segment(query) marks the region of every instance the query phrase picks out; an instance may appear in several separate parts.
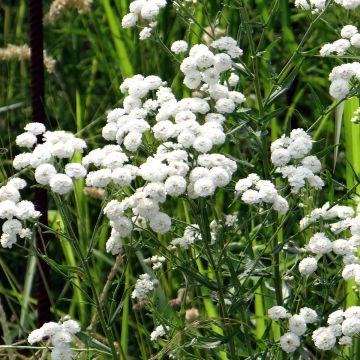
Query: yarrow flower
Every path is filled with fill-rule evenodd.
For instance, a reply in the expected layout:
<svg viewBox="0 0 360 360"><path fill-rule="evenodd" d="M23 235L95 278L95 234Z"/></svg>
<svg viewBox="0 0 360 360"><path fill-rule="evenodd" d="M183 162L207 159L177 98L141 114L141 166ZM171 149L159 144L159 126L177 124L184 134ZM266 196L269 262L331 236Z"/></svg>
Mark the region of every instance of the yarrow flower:
<svg viewBox="0 0 360 360"><path fill-rule="evenodd" d="M35 179L39 184L50 187L53 192L64 195L70 192L73 188L73 179L79 179L85 177L87 171L81 164L68 162L65 167L65 173L59 173L53 164L55 159L63 160L72 158L76 151L82 152L86 147L86 143L81 139L76 137L72 134L64 131L46 131L45 125L38 123L30 123L25 126L25 132L16 137L16 144L20 147L24 147L33 150L30 152L22 153L14 157L13 166L17 171L28 167L34 169L35 175ZM43 140L42 144L37 142L39 135Z"/></svg>
<svg viewBox="0 0 360 360"><path fill-rule="evenodd" d="M5 220L2 226L2 234L0 240L1 246L4 248L12 248L17 241L18 237L23 238L30 238L32 234L30 228L24 227L24 221L35 221L41 216L40 212L35 210L35 206L32 202L25 200L21 200L20 190L26 188L26 181L16 177L9 180L6 185L0 187L0 219Z"/></svg>
<svg viewBox="0 0 360 360"><path fill-rule="evenodd" d="M155 285L148 274L141 274L135 285L135 288L131 295L132 299L137 299L140 301L146 299L149 294L149 293L153 291L155 287L153 286Z"/></svg>
<svg viewBox="0 0 360 360"><path fill-rule="evenodd" d="M306 182L313 188L319 190L324 186L322 179L316 174L320 172L321 168L321 163L317 157L308 155L312 148L312 138L302 129L293 129L290 134L290 138L284 135L280 138L274 141L271 145L271 160L274 165L277 166L276 172L281 174L283 178L287 179L291 188L292 193L296 194L300 192L301 189L305 187Z"/></svg>
<svg viewBox="0 0 360 360"><path fill-rule="evenodd" d="M139 38L143 40L151 36L152 29L157 26L156 18L162 8L166 7L166 0L135 0L130 3L129 8L130 12L123 17L122 22L122 28L130 28L135 26L139 21L144 22L150 26L144 28L141 32Z"/></svg>
<svg viewBox="0 0 360 360"><path fill-rule="evenodd" d="M51 359L71 360L73 357L73 353L70 347L70 344L75 334L81 331L79 324L73 320L68 319L60 323L50 322L46 323L39 329L32 331L28 337L28 342L32 345L43 340L44 338L49 337L51 341L51 343L54 347L51 353Z"/></svg>
<svg viewBox="0 0 360 360"><path fill-rule="evenodd" d="M255 174L250 174L247 178L241 179L236 183L235 187L235 191L237 195L241 195L241 200L250 205L255 204L267 203L271 204L274 210L280 213L285 213L288 211L289 207L287 200L278 194L277 190L271 182L267 180L260 180L259 176Z"/></svg>

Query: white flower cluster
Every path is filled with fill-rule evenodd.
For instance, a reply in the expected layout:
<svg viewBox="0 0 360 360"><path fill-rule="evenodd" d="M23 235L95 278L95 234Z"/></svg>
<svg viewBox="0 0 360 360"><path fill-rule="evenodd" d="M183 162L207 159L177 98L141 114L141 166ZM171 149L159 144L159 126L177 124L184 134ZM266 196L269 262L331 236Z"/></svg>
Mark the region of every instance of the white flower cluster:
<svg viewBox="0 0 360 360"><path fill-rule="evenodd" d="M220 52L216 54L211 51L209 47L203 44L193 46L189 52L189 56L184 59L180 67L180 69L185 76L183 83L190 89L193 90L199 89L210 97L215 103L215 108L218 113L224 114L234 112L238 106L242 104L245 100L244 95L240 92L234 90L230 90L227 83L221 84L220 81L222 74L231 70L233 66L233 59L241 56L243 52L237 45L236 41L230 37L223 37L212 42L211 47ZM234 76L230 76L228 84L231 86L236 86L239 78ZM223 122L217 119L215 121L221 124Z"/></svg>
<svg viewBox="0 0 360 360"><path fill-rule="evenodd" d="M335 0L335 4L336 3L342 6L346 9L349 10L353 10L360 6L360 0Z"/></svg>
<svg viewBox="0 0 360 360"><path fill-rule="evenodd" d="M171 51L176 54L178 55L179 54L187 51L188 49L188 43L186 41L182 40L178 40L174 42L173 42L171 46Z"/></svg>
<svg viewBox="0 0 360 360"><path fill-rule="evenodd" d="M318 11L320 10L324 10L326 6L326 0L295 0L295 6L299 8L301 8L305 10L314 10ZM343 7L348 10L353 10L357 8L360 4L360 0L335 0L335 3L342 6Z"/></svg>
<svg viewBox="0 0 360 360"><path fill-rule="evenodd" d="M225 119L224 113L233 111L223 111L226 106L241 102L245 99L241 93L234 91L229 91L228 87L220 84L220 75L212 85L206 84L211 97L205 98L197 97L185 98L178 101L169 87L158 76L148 76L136 75L122 82L120 89L126 96L123 102L123 107L112 110L107 116L107 123L102 132L105 139L116 143L92 151L83 158L83 165L101 168L88 174L86 180L87 186L104 187L113 184L127 187L137 176L147 183L137 189L134 193L121 201L113 200L105 207L105 213L110 221L112 232L107 244L107 251L116 254L120 252L122 247L121 239L130 235L133 228L133 222L137 222L138 227L143 227L148 221L152 230L161 234L168 232L171 226L171 218L160 210L160 205L165 202L168 195L178 197L186 194L191 198L212 196L218 188L228 185L237 167L234 161L219 153L209 153L214 146L223 144L226 138L223 126ZM204 62L210 57L208 69L220 72L229 70L232 66L231 56L237 56L242 53L232 38L222 38L213 43L213 47L225 53L214 54L206 47L197 45L190 50L190 57L184 59L183 65L187 63L191 68L193 61L197 72L205 71ZM148 156L144 162L136 166L129 163L130 159L124 151L132 153L137 152L143 143L144 132L151 132L156 140L160 143L152 156ZM234 85L237 81L234 73L229 77ZM220 100L224 100L223 106L218 106ZM213 110L213 100L217 100Z"/></svg>
<svg viewBox="0 0 360 360"><path fill-rule="evenodd" d="M39 329L32 331L28 337L28 341L31 345L37 342L41 341L46 337L50 337L51 342L54 347L51 353L51 360L71 360L73 357L73 353L70 347L70 344L75 334L81 331L79 324L73 320L66 320L60 324L53 322L46 323Z"/></svg>
<svg viewBox="0 0 360 360"><path fill-rule="evenodd" d="M347 25L342 28L341 33L341 39L337 40L332 43L328 43L323 46L320 51L320 56L328 56L334 53L338 55L343 55L350 49L351 45L357 48L360 48L360 35L356 26L351 25Z"/></svg>
<svg viewBox="0 0 360 360"><path fill-rule="evenodd" d="M166 260L164 256L162 256L154 255L154 256L144 259L144 263L147 264L151 264L153 270L155 270L160 269L165 261Z"/></svg>
<svg viewBox="0 0 360 360"><path fill-rule="evenodd" d="M129 8L130 13L125 15L122 20L122 28L129 28L133 27L141 20L149 26L144 27L139 36L141 41L151 36L153 28L156 27L157 23L156 18L159 14L160 10L166 6L166 0L135 0L130 3Z"/></svg>
<svg viewBox="0 0 360 360"><path fill-rule="evenodd" d="M23 147L33 149L33 151L20 154L14 157L13 166L16 170L20 170L29 166L35 170L35 180L42 185L49 185L52 191L61 195L66 194L73 189L73 179L77 179L85 177L86 173L86 169L79 163L68 163L65 167L65 173L59 173L53 164L56 159L71 159L76 151L82 152L86 147L85 141L76 137L72 134L64 131L47 131L44 125L40 123L28 123L24 129L27 131L16 137L16 143L19 147ZM38 136L42 136L43 143L38 143Z"/></svg>
<svg viewBox="0 0 360 360"><path fill-rule="evenodd" d="M353 79L360 80L360 62L351 62L353 63L348 63L337 66L333 68L329 76L329 79L331 83L329 91L331 96L338 100L338 101L346 97L349 93L351 89L350 86L350 80Z"/></svg>
<svg viewBox="0 0 360 360"><path fill-rule="evenodd" d="M345 267L343 270L342 275L345 280L355 279L358 284L360 284L360 270L359 259L357 255L358 248L360 247L360 215L355 213L354 208L336 204L332 208L328 202L321 208L315 209L309 214L304 217L300 222L300 229L302 230L322 220L322 226L326 228L335 236L343 232L350 230L352 236L348 238L342 238L331 241L327 235L323 232L316 232L311 238L305 249L316 255L323 255L332 252L337 256L341 256ZM309 275L317 270L317 259L313 257L308 257L299 262L299 272L304 275Z"/></svg>
<svg viewBox="0 0 360 360"><path fill-rule="evenodd" d="M307 10L321 10L325 9L326 4L326 0L295 0L295 6L302 9Z"/></svg>
<svg viewBox="0 0 360 360"><path fill-rule="evenodd" d="M148 294L154 290L155 282L149 277L151 276L146 273L141 275L140 275L135 285L135 289L133 291L131 295L132 299L137 299L140 301L144 300L147 298Z"/></svg>
<svg viewBox="0 0 360 360"><path fill-rule="evenodd" d="M338 204L331 207L328 202L324 204L322 208L318 208L314 209L311 213L305 216L300 222L300 229L302 230L311 225L319 221L320 219L326 221L340 219L340 221L331 224L330 228L332 232L336 234L342 231L343 227L346 222L346 228L351 224L348 224L348 219L353 217L355 213L354 209L348 206L338 205Z"/></svg>
<svg viewBox="0 0 360 360"><path fill-rule="evenodd" d="M274 141L271 145L271 160L274 165L278 167L275 171L281 174L283 178L287 179L291 187L291 192L297 194L306 185L306 181L313 188L319 190L324 186L322 179L316 174L320 172L321 168L321 164L319 160L316 156L308 156L312 148L312 138L302 129L293 129L290 134L290 138L284 135L280 138Z"/></svg>
<svg viewBox="0 0 360 360"><path fill-rule="evenodd" d="M300 336L306 333L307 328L307 324L310 324L316 322L318 317L316 312L313 309L306 307L301 308L299 314L292 315L288 313L284 307L280 306L274 306L268 310L268 315L271 320L277 321L283 319L288 319L288 332L281 336L280 341L280 345L283 351L290 353L295 351L300 345Z"/></svg>
<svg viewBox="0 0 360 360"><path fill-rule="evenodd" d="M175 239L171 241L171 245L170 249L173 249L177 247L187 250L194 242L202 239L199 231L199 227L196 225L186 226L183 236Z"/></svg>
<svg viewBox="0 0 360 360"><path fill-rule="evenodd" d="M265 203L271 204L274 210L280 213L285 213L288 211L289 207L288 203L286 199L279 195L276 188L272 182L267 180L261 180L257 174L250 174L247 178L241 179L237 182L235 186L235 190L238 195L242 195L241 198L245 203L251 205Z"/></svg>
<svg viewBox="0 0 360 360"><path fill-rule="evenodd" d="M155 341L159 338L164 336L165 335L168 330L169 332L169 327L167 326L159 325L154 329L150 335L150 339L151 341Z"/></svg>
<svg viewBox="0 0 360 360"><path fill-rule="evenodd" d="M5 186L0 187L0 219L5 220L2 226L2 234L0 240L2 248L11 248L17 241L17 237L23 238L27 238L31 237L31 230L23 226L26 220L36 220L41 215L40 212L35 210L35 206L31 201L21 200L20 190L26 187L26 181L16 177L9 180Z"/></svg>
<svg viewBox="0 0 360 360"><path fill-rule="evenodd" d="M330 350L333 348L337 340L339 345L351 345L352 339L351 337L359 335L360 331L360 306L352 306L345 310L337 310L329 315L327 321L328 327L321 327L313 332L312 338L316 347L321 350Z"/></svg>

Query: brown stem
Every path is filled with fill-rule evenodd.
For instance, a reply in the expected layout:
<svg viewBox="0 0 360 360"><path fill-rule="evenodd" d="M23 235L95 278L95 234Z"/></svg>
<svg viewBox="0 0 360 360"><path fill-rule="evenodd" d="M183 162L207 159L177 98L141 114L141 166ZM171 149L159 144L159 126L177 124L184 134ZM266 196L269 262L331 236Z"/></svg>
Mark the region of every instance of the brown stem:
<svg viewBox="0 0 360 360"><path fill-rule="evenodd" d="M107 296L112 284L115 277L123 260L123 257L120 253L116 258L115 262L113 266L108 275L106 283L101 294L99 298L99 303L102 307L106 297ZM90 332L95 326L98 320L98 315L99 314L95 313L91 320L91 322L88 328Z"/></svg>
<svg viewBox="0 0 360 360"><path fill-rule="evenodd" d="M43 53L43 34L42 11L42 0L29 0L30 37L31 57L31 65L30 69L31 75L32 120L34 122L39 122L45 124L46 120L44 105L44 76ZM36 276L36 288L38 316L38 325L41 326L46 322L50 321L50 300L46 288L43 277L48 278L49 274L49 266L43 260L39 259L39 265L42 269L37 269ZM48 202L46 190L37 188L35 190L35 208L42 213L38 221L48 227ZM39 252L43 253L47 240L47 236L44 237L44 244L38 229L36 232L36 245Z"/></svg>

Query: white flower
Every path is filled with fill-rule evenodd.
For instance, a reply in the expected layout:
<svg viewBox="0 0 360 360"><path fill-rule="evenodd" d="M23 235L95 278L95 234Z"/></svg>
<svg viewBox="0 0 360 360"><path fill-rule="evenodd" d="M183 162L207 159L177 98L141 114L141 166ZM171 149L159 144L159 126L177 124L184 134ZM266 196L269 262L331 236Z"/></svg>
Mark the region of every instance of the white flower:
<svg viewBox="0 0 360 360"><path fill-rule="evenodd" d="M134 13L129 13L124 16L122 20L122 27L125 28L129 28L135 26L138 20L138 16Z"/></svg>
<svg viewBox="0 0 360 360"><path fill-rule="evenodd" d="M312 309L307 307L304 307L300 309L299 315L303 317L306 323L312 323L316 322L318 317L316 311Z"/></svg>
<svg viewBox="0 0 360 360"><path fill-rule="evenodd" d="M338 341L339 345L345 345L343 346L351 345L352 341L352 338L348 336L342 336Z"/></svg>
<svg viewBox="0 0 360 360"><path fill-rule="evenodd" d="M287 149L279 148L280 149L275 149L271 154L271 159L272 163L276 166L283 166L289 163L289 162L291 158L289 151Z"/></svg>
<svg viewBox="0 0 360 360"><path fill-rule="evenodd" d="M260 200L259 192L251 189L250 189L244 192L241 198L244 202L251 205L252 204L256 204L260 203L261 199Z"/></svg>
<svg viewBox="0 0 360 360"><path fill-rule="evenodd" d="M197 180L195 181L194 186L194 191L197 196L202 197L212 196L214 193L216 188L214 183L212 179L209 177L204 177Z"/></svg>
<svg viewBox="0 0 360 360"><path fill-rule="evenodd" d="M111 172L111 177L114 183L122 186L126 186L130 185L133 179L132 173L131 173L130 169L126 168L117 168Z"/></svg>
<svg viewBox="0 0 360 360"><path fill-rule="evenodd" d="M131 152L132 152L136 151L141 144L142 142L142 133L132 131L128 133L124 140L124 145L127 150Z"/></svg>
<svg viewBox="0 0 360 360"><path fill-rule="evenodd" d="M307 276L313 273L317 270L317 262L316 258L312 257L308 257L300 261L299 266L299 272L303 275Z"/></svg>
<svg viewBox="0 0 360 360"><path fill-rule="evenodd" d="M150 219L150 226L153 231L162 234L164 234L170 230L171 224L171 219L167 214L159 212L154 216Z"/></svg>
<svg viewBox="0 0 360 360"><path fill-rule="evenodd" d="M277 320L286 318L288 313L286 309L284 307L280 306L274 306L268 310L268 315L270 319L275 321Z"/></svg>
<svg viewBox="0 0 360 360"><path fill-rule="evenodd" d="M49 184L52 191L61 195L63 195L69 193L73 188L73 183L70 177L64 174L55 174L51 179Z"/></svg>
<svg viewBox="0 0 360 360"><path fill-rule="evenodd" d="M120 253L122 249L123 246L121 238L119 234L113 229L109 238L106 243L106 252L113 254L111 255L116 255Z"/></svg>
<svg viewBox="0 0 360 360"><path fill-rule="evenodd" d="M73 358L73 353L70 347L68 346L64 346L62 342L61 344L63 345L54 347L54 348L51 353L51 360L72 360Z"/></svg>
<svg viewBox="0 0 360 360"><path fill-rule="evenodd" d="M308 245L309 250L315 254L325 254L331 252L333 247L332 242L328 239L324 233L315 233L311 238Z"/></svg>
<svg viewBox="0 0 360 360"><path fill-rule="evenodd" d="M35 180L40 184L44 185L48 185L49 184L51 179L57 174L57 172L54 166L50 164L41 164L36 168L35 173Z"/></svg>
<svg viewBox="0 0 360 360"><path fill-rule="evenodd" d="M30 160L32 156L32 154L30 153L24 153L16 155L13 161L13 166L16 170L20 170L30 165Z"/></svg>
<svg viewBox="0 0 360 360"><path fill-rule="evenodd" d="M153 282L148 274L141 274L135 285L135 288L131 295L132 299L138 299L139 301L143 300L147 297L150 292L154 290L154 282Z"/></svg>
<svg viewBox="0 0 360 360"><path fill-rule="evenodd" d="M36 136L32 133L30 132L26 132L17 136L16 140L16 144L20 147L24 147L31 148L36 144L37 140Z"/></svg>
<svg viewBox="0 0 360 360"><path fill-rule="evenodd" d="M300 315L294 315L289 318L289 330L293 333L299 336L303 335L306 332L307 328L305 319Z"/></svg>
<svg viewBox="0 0 360 360"><path fill-rule="evenodd" d="M342 28L341 33L341 37L344 38L350 39L352 36L358 33L358 30L356 26L350 25L346 25Z"/></svg>
<svg viewBox="0 0 360 360"><path fill-rule="evenodd" d="M79 324L75 320L71 320L71 319L63 322L62 325L61 325L63 329L71 334L75 334L81 331L81 328Z"/></svg>
<svg viewBox="0 0 360 360"><path fill-rule="evenodd" d="M211 150L211 149L213 145L212 141L207 137L203 136L200 136L196 138L192 146L193 146L195 150L202 153L206 153Z"/></svg>
<svg viewBox="0 0 360 360"><path fill-rule="evenodd" d="M360 320L360 306L352 306L345 310L344 315L344 316L346 319L351 318L358 318L356 319Z"/></svg>
<svg viewBox="0 0 360 360"><path fill-rule="evenodd" d="M313 332L312 337L313 340L316 347L321 350L330 350L336 343L336 338L333 332L330 328L326 327L321 327L319 328Z"/></svg>
<svg viewBox="0 0 360 360"><path fill-rule="evenodd" d="M2 226L2 231L7 234L12 234L16 235L21 233L22 229L22 225L20 221L16 219L9 219L4 222Z"/></svg>
<svg viewBox="0 0 360 360"><path fill-rule="evenodd" d="M215 108L218 112L222 114L227 113L233 113L236 107L234 100L228 99L223 98L216 101Z"/></svg>
<svg viewBox="0 0 360 360"><path fill-rule="evenodd" d="M347 282L347 280L354 279L356 275L360 273L360 265L358 264L349 264L345 266L342 272L342 276Z"/></svg>
<svg viewBox="0 0 360 360"><path fill-rule="evenodd" d="M348 81L344 79L337 79L332 82L331 83L329 91L330 95L336 99L338 101L339 101L347 96L350 90L350 87Z"/></svg>
<svg viewBox="0 0 360 360"><path fill-rule="evenodd" d="M17 207L15 203L13 201L9 200L4 200L0 202L0 218L3 219L10 219L15 216L17 215Z"/></svg>
<svg viewBox="0 0 360 360"><path fill-rule="evenodd" d="M300 341L299 337L296 334L289 332L280 337L280 345L283 351L287 352L285 353L290 353L295 351L300 345Z"/></svg>
<svg viewBox="0 0 360 360"><path fill-rule="evenodd" d="M34 135L39 135L43 134L46 130L45 125L41 123L37 122L32 122L34 123L29 123L25 126L24 130L33 134Z"/></svg>
<svg viewBox="0 0 360 360"><path fill-rule="evenodd" d="M78 163L67 163L65 167L65 173L70 177L76 179L80 179L85 177L87 173L86 169L80 164Z"/></svg>
<svg viewBox="0 0 360 360"><path fill-rule="evenodd" d="M139 37L140 40L144 40L150 37L151 37L152 34L152 30L154 30L150 27L146 27L140 32Z"/></svg>
<svg viewBox="0 0 360 360"><path fill-rule="evenodd" d="M165 335L167 330L168 330L168 327L162 325L158 325L150 335L150 339L151 341L155 341L160 337L164 336Z"/></svg>
<svg viewBox="0 0 360 360"><path fill-rule="evenodd" d="M16 235L14 234L10 234L4 233L1 235L0 242L3 248L10 248L10 250L15 243L16 243L17 239Z"/></svg>
<svg viewBox="0 0 360 360"><path fill-rule="evenodd" d="M341 326L342 326L342 331L343 335L348 336L352 336L356 335L360 333L360 319L356 317L351 317L344 320Z"/></svg>
<svg viewBox="0 0 360 360"><path fill-rule="evenodd" d="M354 35L353 35L350 40L351 45L357 48L359 48L360 46L360 34L358 33Z"/></svg>
<svg viewBox="0 0 360 360"><path fill-rule="evenodd" d="M344 319L344 311L342 310L338 310L336 311L331 313L328 317L327 323L330 325L338 325L342 324L342 323Z"/></svg>
<svg viewBox="0 0 360 360"><path fill-rule="evenodd" d="M165 182L165 189L168 195L173 196L177 196L175 197L182 195L186 190L186 180L181 176L177 175L173 175L168 178Z"/></svg>
<svg viewBox="0 0 360 360"><path fill-rule="evenodd" d="M42 329L35 329L37 330L33 330L29 335L27 340L32 346L35 343L40 342L45 336Z"/></svg>
<svg viewBox="0 0 360 360"><path fill-rule="evenodd" d="M179 54L188 50L188 43L186 41L182 40L177 40L179 41L175 41L171 46L171 51L175 53L175 54Z"/></svg>

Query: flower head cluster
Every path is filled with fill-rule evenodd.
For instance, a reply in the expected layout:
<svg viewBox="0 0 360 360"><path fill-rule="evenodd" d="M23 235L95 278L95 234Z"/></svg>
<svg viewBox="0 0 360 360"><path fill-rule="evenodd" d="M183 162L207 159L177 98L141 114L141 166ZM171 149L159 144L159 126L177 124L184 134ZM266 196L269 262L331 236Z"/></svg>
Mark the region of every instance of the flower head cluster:
<svg viewBox="0 0 360 360"><path fill-rule="evenodd" d="M353 63L348 63L337 66L333 68L329 76L329 79L331 83L329 91L331 96L338 100L338 101L346 97L349 93L351 89L350 81L354 79L355 80L360 81L360 62L351 62Z"/></svg>
<svg viewBox="0 0 360 360"><path fill-rule="evenodd" d="M302 230L320 220L320 219L326 221L341 220L331 224L330 227L331 231L336 234L346 229L342 226L344 226L344 221L347 223L346 228L351 224L348 224L348 219L352 218L355 213L354 209L350 207L337 204L331 207L327 201L321 208L317 208L313 210L310 214L306 215L300 222L300 229Z"/></svg>
<svg viewBox="0 0 360 360"><path fill-rule="evenodd" d="M335 4L336 3L342 6L346 9L349 10L353 10L360 6L360 0L335 0Z"/></svg>
<svg viewBox="0 0 360 360"><path fill-rule="evenodd" d="M347 25L342 28L341 33L341 39L337 40L332 43L328 43L323 46L320 51L320 56L328 56L334 53L338 55L344 55L350 48L352 44L355 48L360 48L360 35L356 26L351 25Z"/></svg>
<svg viewBox="0 0 360 360"><path fill-rule="evenodd" d="M21 200L21 196L19 190L25 188L26 184L25 180L18 178L11 178L5 186L0 187L0 219L5 220L2 226L2 234L0 240L2 248L11 248L17 241L17 237L24 238L29 238L31 235L31 230L23 226L24 222L28 220L36 220L41 215L40 212L36 211L34 205L31 201Z"/></svg>
<svg viewBox="0 0 360 360"><path fill-rule="evenodd" d="M32 152L26 152L15 156L13 163L13 167L18 170L28 167L34 168L35 174L35 180L42 185L49 185L52 191L62 195L70 192L73 188L73 179L83 178L86 174L86 170L81 164L69 162L65 167L65 173L59 173L53 164L56 159L71 159L76 151L83 151L86 147L84 140L77 138L72 134L64 131L46 131L45 126L40 123L28 123L25 128L25 132L17 136L16 143L19 147L33 149ZM40 135L43 139L43 143L37 143Z"/></svg>
<svg viewBox="0 0 360 360"><path fill-rule="evenodd" d="M150 339L151 341L155 341L159 338L164 336L165 335L168 330L169 332L169 327L167 326L159 325L154 329L150 335Z"/></svg>
<svg viewBox="0 0 360 360"><path fill-rule="evenodd" d="M312 138L302 129L293 129L288 137L284 135L280 138L274 141L271 145L271 160L274 165L277 166L276 172L280 173L290 184L292 193L298 194L301 189L305 187L306 181L313 189L321 189L324 185L322 179L316 175L321 169L321 163L317 157L308 155L312 148Z"/></svg>
<svg viewBox="0 0 360 360"><path fill-rule="evenodd" d="M326 0L295 0L295 6L302 9L307 10L319 11L324 9L326 5Z"/></svg>
<svg viewBox="0 0 360 360"><path fill-rule="evenodd" d="M326 6L326 0L295 0L295 6L299 8L301 8L305 10L310 10L317 11L324 10ZM353 10L357 8L360 4L360 0L335 0L335 3L343 7L348 10Z"/></svg>
<svg viewBox="0 0 360 360"><path fill-rule="evenodd" d="M187 51L188 49L188 43L186 41L182 40L178 40L174 42L173 42L171 46L171 51L176 54L178 55L179 54Z"/></svg>
<svg viewBox="0 0 360 360"><path fill-rule="evenodd" d="M134 299L138 299L140 301L144 300L148 297L149 293L153 291L155 287L155 283L152 279L151 281L150 275L149 275L145 273L145 274L140 275L135 285L135 288L130 296Z"/></svg>
<svg viewBox="0 0 360 360"><path fill-rule="evenodd" d="M300 336L306 333L307 328L307 324L310 324L316 322L318 317L316 312L313 309L305 307L301 308L299 314L292 315L288 313L286 309L281 306L274 306L268 310L268 315L271 320L277 321L283 319L288 319L288 327L289 331L283 335L280 339L280 345L283 350L288 353L294 352L300 345Z"/></svg>
<svg viewBox="0 0 360 360"><path fill-rule="evenodd" d="M157 25L156 18L159 14L160 10L166 6L166 0L135 0L130 3L129 10L130 12L123 17L122 22L122 28L129 28L133 27L141 20L149 26L143 28L140 34L140 40L143 40L151 36L152 30Z"/></svg>
<svg viewBox="0 0 360 360"><path fill-rule="evenodd" d="M46 323L39 329L32 331L28 337L28 341L31 345L38 342L43 340L46 337L50 337L51 342L54 347L51 353L51 360L70 360L73 358L73 354L70 345L74 335L82 330L79 325L75 320L66 320L61 323L57 323L53 322Z"/></svg>
<svg viewBox="0 0 360 360"><path fill-rule="evenodd" d="M197 225L186 226L183 236L175 239L171 241L171 245L174 247L179 247L186 250L187 249L196 241L201 239L201 235L200 233Z"/></svg>
<svg viewBox="0 0 360 360"><path fill-rule="evenodd" d="M165 261L166 260L164 256L161 256L155 255L143 260L145 264L151 264L153 270L155 270L160 269Z"/></svg>
<svg viewBox="0 0 360 360"><path fill-rule="evenodd" d="M236 41L229 37L223 37L212 42L211 47L220 53L214 53L208 46L201 44L193 46L189 52L189 56L184 59L180 67L180 69L185 76L183 83L190 89L193 90L199 89L215 101L215 108L218 113L223 114L234 112L238 106L242 104L245 100L244 95L240 92L229 89L228 84L231 86L236 86L238 79L234 81L234 75L230 82L221 84L220 80L223 73L230 71L233 67L233 59L237 58L242 55L242 51L237 45Z"/></svg>
<svg viewBox="0 0 360 360"><path fill-rule="evenodd" d="M352 340L351 337L359 335L360 331L360 306L352 306L345 310L337 310L329 315L327 322L328 326L324 327L321 327L313 332L312 338L316 347L321 350L331 350L337 342L341 345L351 345Z"/></svg>
<svg viewBox="0 0 360 360"><path fill-rule="evenodd" d="M345 267L342 273L344 280L356 279L360 284L360 269L359 260L357 255L357 251L360 246L360 215L355 216L355 211L350 207L337 204L332 207L327 203L321 208L315 209L309 214L304 217L300 222L300 227L302 230L317 223L321 218L322 222L322 226L329 230L330 235L335 236L345 231L350 230L352 236L349 238L345 237L331 241L327 234L323 232L317 232L311 237L306 249L313 254L320 256L332 252L337 256L341 256ZM309 275L317 270L317 259L314 257L308 257L299 262L299 272L304 275Z"/></svg>
<svg viewBox="0 0 360 360"><path fill-rule="evenodd" d="M255 174L250 174L247 178L241 179L237 182L235 186L235 190L238 195L241 195L241 199L246 203L251 205L256 204L267 203L272 205L273 209L281 213L286 213L289 207L286 199L279 195L273 183L267 180L261 180L259 176Z"/></svg>
<svg viewBox="0 0 360 360"><path fill-rule="evenodd" d="M219 153L210 153L214 147L225 142L224 124L226 117L222 114L227 112L217 106L217 101L223 99L228 105L236 100L227 100L238 98L240 93L232 92L217 79L215 84L220 92L215 97L210 93L210 98L194 97L177 100L172 91L159 77L136 75L122 82L120 89L126 96L123 102L123 107L112 110L107 116L107 122L102 132L105 139L116 143L92 151L82 159L85 167L94 166L101 169L89 172L86 179L87 186L103 187L112 186L128 186L137 177L145 182L144 186L137 188L133 194L128 196L121 201L111 201L105 209L105 213L109 219L112 230L111 236L107 244L107 250L115 255L122 249L121 238L129 236L132 230L134 221L141 229L148 221L152 230L161 234L168 232L171 226L171 218L161 210L161 204L166 201L167 196L177 197L186 195L193 198L212 196L216 190L229 184L237 167L234 161ZM190 51L190 57L182 63L196 60L196 71L205 70L205 65L200 65L207 57L211 58L209 68L218 69L220 73L232 67L231 56L226 53L214 54L206 46L207 52L203 47L195 46ZM132 153L142 150L141 146L146 143L143 133L152 134L158 145L146 159L142 163L134 165ZM240 53L235 42L226 38L214 44L217 49L227 51L233 56ZM216 100L214 108L212 98ZM232 79L233 84L237 81Z"/></svg>

